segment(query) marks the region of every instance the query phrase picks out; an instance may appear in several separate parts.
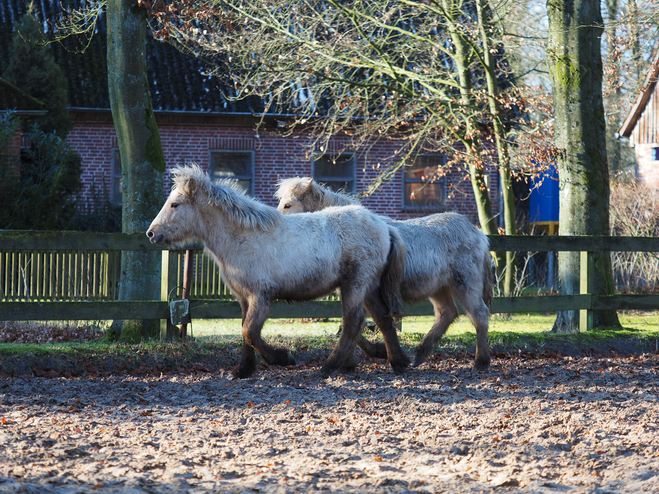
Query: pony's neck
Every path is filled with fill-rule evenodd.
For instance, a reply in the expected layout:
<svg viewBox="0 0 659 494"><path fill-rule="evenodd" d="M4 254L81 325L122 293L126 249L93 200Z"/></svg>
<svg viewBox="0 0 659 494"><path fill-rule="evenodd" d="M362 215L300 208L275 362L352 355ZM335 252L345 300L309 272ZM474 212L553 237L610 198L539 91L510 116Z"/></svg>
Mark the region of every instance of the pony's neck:
<svg viewBox="0 0 659 494"><path fill-rule="evenodd" d="M321 210L328 207L339 206L344 206L360 204L356 200L349 196L332 190L328 188L322 187L318 187L318 191L321 199Z"/></svg>
<svg viewBox="0 0 659 494"><path fill-rule="evenodd" d="M224 260L227 252L230 252L231 238L236 236L239 229L233 222L229 220L226 214L217 208L208 204L199 211L200 227L196 233L207 249L211 251L219 260Z"/></svg>

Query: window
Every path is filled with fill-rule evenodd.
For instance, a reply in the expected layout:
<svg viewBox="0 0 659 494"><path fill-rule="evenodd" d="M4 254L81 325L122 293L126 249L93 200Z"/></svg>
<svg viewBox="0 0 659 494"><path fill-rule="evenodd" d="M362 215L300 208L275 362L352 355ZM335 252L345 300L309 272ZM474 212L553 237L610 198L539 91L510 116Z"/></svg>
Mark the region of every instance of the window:
<svg viewBox="0 0 659 494"><path fill-rule="evenodd" d="M440 166L441 168L445 163L445 157L441 155L418 155L413 158L413 163L404 168L403 183L403 190L404 194L403 205L404 209L418 209L441 210L444 208L446 199L446 181L445 177L437 178L435 174Z"/></svg>
<svg viewBox="0 0 659 494"><path fill-rule="evenodd" d="M651 149L651 159L655 161L659 161L659 147L655 147Z"/></svg>
<svg viewBox="0 0 659 494"><path fill-rule="evenodd" d="M246 193L252 195L253 189L254 151L211 151L210 162L210 176L212 180L217 181L223 179L232 179L242 186Z"/></svg>
<svg viewBox="0 0 659 494"><path fill-rule="evenodd" d="M113 204L122 205L122 170L121 159L119 149L116 148L112 150L111 179L111 199Z"/></svg>
<svg viewBox="0 0 659 494"><path fill-rule="evenodd" d="M326 185L335 191L342 191L350 193L355 192L356 160L354 154L340 153L336 154L326 154L315 158L313 164L313 179Z"/></svg>

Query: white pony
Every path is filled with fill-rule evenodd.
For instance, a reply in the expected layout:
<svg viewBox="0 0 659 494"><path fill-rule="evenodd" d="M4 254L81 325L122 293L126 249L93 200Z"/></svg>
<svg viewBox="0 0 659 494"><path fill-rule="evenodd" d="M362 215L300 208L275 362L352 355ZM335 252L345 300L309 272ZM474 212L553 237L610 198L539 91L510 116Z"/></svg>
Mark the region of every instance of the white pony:
<svg viewBox="0 0 659 494"><path fill-rule="evenodd" d="M239 300L243 317L242 333L244 341L242 356L233 376L241 378L249 377L256 369L255 348L269 364L294 365L295 361L285 349L273 348L261 339L261 329L268 316L271 303L276 299L294 301L317 299L340 288L343 310L343 332L337 345L320 372L325 378L341 366L352 368L355 340L360 336L364 321L363 306L377 315L376 321L383 334L389 360L395 372L402 372L410 362L398 341L392 317L403 307L398 288L404 271L405 247L397 232L377 216L359 206L330 208L320 213L285 216L275 209L246 196L231 182L214 183L197 165L174 168L172 172L174 186L166 202L146 233L151 242L157 244L181 243L190 240L202 240L206 250L218 264L225 282Z"/></svg>
<svg viewBox="0 0 659 494"><path fill-rule="evenodd" d="M490 363L488 348L488 320L492 294L492 269L488 238L462 215L455 213L442 213L414 219L399 221L383 218L387 223L399 230L407 249L407 256L401 294L406 303L429 298L433 305L435 314L435 322L415 351L414 367L422 364L458 314L454 299L460 302L476 328L477 340L475 363L476 369L486 369ZM280 201L277 209L286 214L319 211L329 207L359 204L356 199L346 194L335 192L309 178L289 178L281 181L275 195ZM381 344L365 344L361 338L358 345L371 357L384 357L384 349Z"/></svg>

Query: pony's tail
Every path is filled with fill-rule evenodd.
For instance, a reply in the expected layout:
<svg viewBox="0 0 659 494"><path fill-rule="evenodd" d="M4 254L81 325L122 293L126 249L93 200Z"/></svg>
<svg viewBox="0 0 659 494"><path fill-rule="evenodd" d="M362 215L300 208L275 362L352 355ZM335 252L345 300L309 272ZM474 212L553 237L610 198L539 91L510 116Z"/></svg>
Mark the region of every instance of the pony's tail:
<svg viewBox="0 0 659 494"><path fill-rule="evenodd" d="M398 231L393 226L388 226L390 239L390 249L385 267L381 277L380 291L392 317L402 317L404 304L400 289L404 274L406 255L406 247Z"/></svg>
<svg viewBox="0 0 659 494"><path fill-rule="evenodd" d="M483 301L490 310L493 296L493 287L494 281L492 261L492 257L489 250L489 241L487 247L488 247L485 251L483 257Z"/></svg>

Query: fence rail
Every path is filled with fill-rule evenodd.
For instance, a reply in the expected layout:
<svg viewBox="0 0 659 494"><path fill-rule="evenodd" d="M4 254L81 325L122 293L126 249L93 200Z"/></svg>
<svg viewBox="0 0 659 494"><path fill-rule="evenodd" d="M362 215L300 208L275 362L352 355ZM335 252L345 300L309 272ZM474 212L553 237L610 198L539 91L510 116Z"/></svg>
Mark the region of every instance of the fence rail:
<svg viewBox="0 0 659 494"><path fill-rule="evenodd" d="M144 234L93 234L82 232L44 232L2 231L0 237L0 320L60 320L169 319L168 300L182 297L183 275L183 251L172 251L150 244ZM589 329L592 319L592 311L608 309L625 310L659 310L659 295L632 294L601 296L589 294L593 268L593 253L614 251L645 252L659 252L659 237L625 237L489 236L492 251L545 252L568 251L581 252L581 289L579 294L513 297L494 297L492 313L503 313L575 310L581 311L582 329ZM118 301L116 288L119 278L119 258L122 251L162 251L163 261L162 301ZM194 281L190 290L190 312L195 319L241 317L239 306L222 283L216 265L206 256L196 255L193 263ZM337 299L293 304L278 302L272 307L271 318L322 317L339 317L342 309ZM428 301L406 306L406 315L433 315L433 309ZM201 250L201 245L190 245L190 249Z"/></svg>

